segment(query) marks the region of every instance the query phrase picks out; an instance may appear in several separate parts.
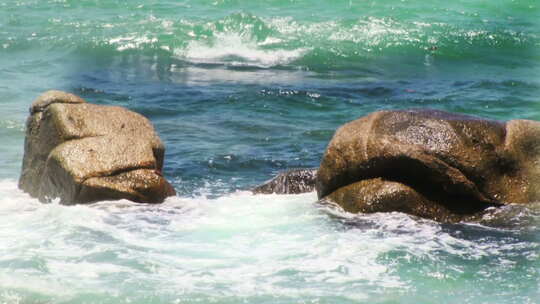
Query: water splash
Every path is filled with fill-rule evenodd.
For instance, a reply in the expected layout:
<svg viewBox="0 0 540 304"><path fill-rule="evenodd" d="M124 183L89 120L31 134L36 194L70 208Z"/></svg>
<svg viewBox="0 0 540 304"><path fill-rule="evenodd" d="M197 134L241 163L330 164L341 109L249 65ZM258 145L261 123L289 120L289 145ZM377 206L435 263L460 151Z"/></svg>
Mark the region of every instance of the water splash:
<svg viewBox="0 0 540 304"><path fill-rule="evenodd" d="M174 197L157 206L134 204L127 201L103 202L87 206L43 205L15 189L15 182L5 180L0 183L0 215L2 219L0 262L0 283L5 292L0 297L5 302L17 298L28 303L40 299L55 302L84 301L94 303L104 298L141 303L150 299L156 302L225 300L268 301L279 299L320 299L342 297L338 302L370 301L378 297L395 300L407 294L420 296L426 287L450 281L461 282L500 276L511 277L520 273L511 269L519 263L533 265L538 259L539 244L528 240L517 239L503 230L467 224L448 226L398 213L387 214L353 215L315 205L315 194L291 195L253 195L248 192L237 192L214 199L202 197L190 198ZM491 265L469 279L461 275L477 269L479 261ZM525 288L533 286L536 279L532 278L519 283ZM461 293L480 296L476 290L464 288ZM504 279L500 284L510 284Z"/></svg>

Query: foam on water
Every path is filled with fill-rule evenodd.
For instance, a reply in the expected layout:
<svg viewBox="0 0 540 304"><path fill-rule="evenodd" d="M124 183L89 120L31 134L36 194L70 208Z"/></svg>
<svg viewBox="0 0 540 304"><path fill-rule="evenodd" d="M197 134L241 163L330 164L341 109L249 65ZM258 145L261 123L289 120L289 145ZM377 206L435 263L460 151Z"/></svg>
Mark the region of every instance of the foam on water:
<svg viewBox="0 0 540 304"><path fill-rule="evenodd" d="M4 179L0 184L0 241L3 245L0 250L0 302L10 302L20 298L21 303L45 302L64 303L75 301L90 303L118 301L140 303L151 300L159 303L203 301L254 301L271 302L295 299L333 299L342 303L362 301L381 302L396 300L405 295L415 295L412 299L421 299L422 282L438 285L468 279L460 276L480 261L496 259L497 263L476 278L485 279L511 269L518 263L538 261L538 243L522 240L472 238L464 237L469 229L489 230L498 229L474 225L454 229L429 221L416 219L402 214L351 215L327 206L317 206L315 193L296 195L253 195L248 192L238 192L211 200L203 196L192 198L173 197L158 206L133 204L127 201L102 202L87 206L64 206L56 204L41 204L18 190L14 181ZM406 266L413 261L425 261L419 281L411 282ZM523 256L513 255L517 247Z"/></svg>
<svg viewBox="0 0 540 304"><path fill-rule="evenodd" d="M115 46L117 51L123 51L133 49L141 49L143 46L155 44L158 41L157 38L150 38L146 36L139 37L133 36L127 36L123 37L121 36L119 37L111 38L108 42L108 44Z"/></svg>
<svg viewBox="0 0 540 304"><path fill-rule="evenodd" d="M535 47L538 43L539 36L519 26L515 29L506 29L493 22L476 18L465 26L450 20L422 20L392 17L382 14L371 16L363 14L349 15L339 18L301 18L304 16L279 16L269 15L263 11L257 13L230 11L225 14L212 15L196 18L183 12L176 16L165 10L158 14L135 7L136 14L106 20L79 20L72 14L62 14L20 31L7 32L0 51L12 53L39 48L77 53L91 49L96 49L109 55L138 50L151 55L158 51L166 52L169 56L195 63L225 64L235 66L253 66L266 68L274 66L290 65L296 68L321 69L348 69L351 65L363 64L372 60L384 60L387 54L403 56L404 60L422 60L427 54L448 60L468 61L472 58L479 60L486 56L506 60L519 49L522 56L521 61L511 61L515 66L535 58ZM448 9L445 13L460 19L463 14ZM14 24L22 21L20 16L16 14Z"/></svg>
<svg viewBox="0 0 540 304"><path fill-rule="evenodd" d="M259 43L249 40L237 34L217 34L212 43L205 43L198 41L191 41L185 50L181 50L176 52L179 57L190 61L196 63L225 64L235 66L253 66L265 68L281 65L285 65L302 56L307 50L302 48L293 50L275 49L263 49L260 47L280 41L278 40L269 39Z"/></svg>

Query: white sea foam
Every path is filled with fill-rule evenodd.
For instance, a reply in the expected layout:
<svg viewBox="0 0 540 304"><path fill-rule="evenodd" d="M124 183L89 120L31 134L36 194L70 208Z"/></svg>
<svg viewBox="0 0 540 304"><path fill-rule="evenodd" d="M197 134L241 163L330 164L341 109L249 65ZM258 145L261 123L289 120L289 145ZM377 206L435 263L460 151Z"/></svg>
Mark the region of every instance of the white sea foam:
<svg viewBox="0 0 540 304"><path fill-rule="evenodd" d="M254 66L266 68L278 65L285 65L301 57L308 50L304 48L291 50L262 48L265 46L276 43L278 40L270 38L262 42L258 43L240 35L235 33L227 33L225 34L217 34L214 40L210 42L195 41L191 41L185 50L179 50L175 53L181 57L196 63L224 64L236 66Z"/></svg>
<svg viewBox="0 0 540 304"><path fill-rule="evenodd" d="M348 301L369 301L376 293L391 301L418 288L419 278L412 286L401 270L409 264L417 265L424 264L421 273L427 279L442 283L465 272L463 263L448 264L447 256L470 261L498 257L499 270L488 270L486 276L513 265L512 257L505 255L513 246L492 242L478 242L451 234L440 224L426 220L421 220L399 213L363 215L353 215L328 206L317 206L315 193L296 195L253 195L249 192L237 192L214 199L202 196L194 198L171 197L162 205L142 205L124 201L102 202L86 206L64 206L56 204L41 204L18 190L13 180L2 180L0 185L0 286L5 292L0 295L0 303L18 299L25 303L35 293L54 302L69 301L82 294L113 295L123 301L147 299L149 294L164 301L209 301L223 298L245 299L263 297L290 299L313 299L339 296ZM525 242L523 246L533 246Z"/></svg>
<svg viewBox="0 0 540 304"><path fill-rule="evenodd" d="M150 37L146 35L141 36L121 36L109 39L108 44L115 46L118 51L123 51L131 49L140 49L144 45L150 45L158 42L158 39L154 37Z"/></svg>

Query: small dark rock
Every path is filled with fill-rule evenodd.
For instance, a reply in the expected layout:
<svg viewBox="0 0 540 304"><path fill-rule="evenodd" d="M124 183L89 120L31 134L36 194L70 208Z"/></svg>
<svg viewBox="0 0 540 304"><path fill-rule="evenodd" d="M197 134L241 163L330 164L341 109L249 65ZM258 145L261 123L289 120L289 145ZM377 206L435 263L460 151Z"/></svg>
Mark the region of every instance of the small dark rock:
<svg viewBox="0 0 540 304"><path fill-rule="evenodd" d="M317 174L317 169L297 169L288 171L279 174L274 178L259 186L252 190L253 193L258 194L299 194L314 191Z"/></svg>

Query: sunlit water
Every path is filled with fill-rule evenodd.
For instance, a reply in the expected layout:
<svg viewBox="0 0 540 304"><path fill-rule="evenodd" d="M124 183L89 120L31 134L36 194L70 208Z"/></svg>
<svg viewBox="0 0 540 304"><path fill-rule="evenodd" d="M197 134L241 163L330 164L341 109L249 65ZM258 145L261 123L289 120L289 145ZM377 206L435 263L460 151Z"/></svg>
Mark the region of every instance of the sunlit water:
<svg viewBox="0 0 540 304"><path fill-rule="evenodd" d="M540 120L540 59L539 10L537 1L309 1L305 0L131 1L17 1L0 1L0 275L0 303L540 303L540 205L510 206L476 223L445 225L400 214L351 215L316 203L316 195L253 195L247 190L287 168L316 167L336 127L374 110L427 107L497 119L522 118ZM150 118L167 147L165 172L179 194L158 206L137 205L126 201L103 202L88 206L43 205L17 189L24 139L24 124L31 101L42 92L53 88L73 92L93 103L124 106Z"/></svg>

